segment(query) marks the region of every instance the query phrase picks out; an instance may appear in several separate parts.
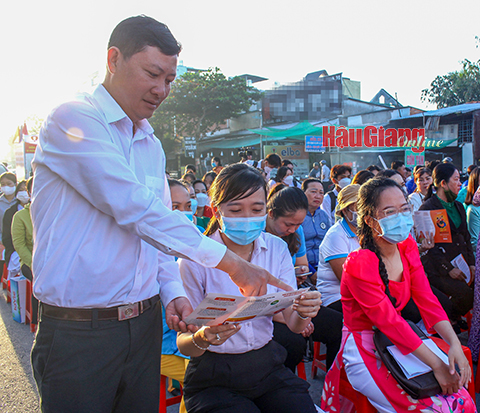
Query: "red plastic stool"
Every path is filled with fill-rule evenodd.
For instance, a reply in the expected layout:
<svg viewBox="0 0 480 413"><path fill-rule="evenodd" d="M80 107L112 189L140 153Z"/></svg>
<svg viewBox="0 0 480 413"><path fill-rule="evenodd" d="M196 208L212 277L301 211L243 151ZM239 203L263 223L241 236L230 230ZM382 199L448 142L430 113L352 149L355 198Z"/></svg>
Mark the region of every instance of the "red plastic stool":
<svg viewBox="0 0 480 413"><path fill-rule="evenodd" d="M314 348L311 373L311 378L315 377L317 373L317 369L319 368L325 372L327 371L326 365L323 361L327 360L326 359L326 354L320 354L321 343L319 342L314 342Z"/></svg>
<svg viewBox="0 0 480 413"><path fill-rule="evenodd" d="M358 392L353 388L348 380L347 376L344 369L343 367L341 370L339 389L339 394L351 401L354 405L357 413L377 413L377 410L372 406L367 397L362 394Z"/></svg>
<svg viewBox="0 0 480 413"><path fill-rule="evenodd" d="M167 399L166 397L167 387L166 385L167 381L167 377L161 374L160 394L159 413L166 413L167 411L167 407L176 404L180 403L183 395L183 391L181 388L181 395L172 397Z"/></svg>
<svg viewBox="0 0 480 413"><path fill-rule="evenodd" d="M26 324L30 324L30 328L31 332L35 333L36 332L37 324L33 323L32 322L33 313L32 306L32 285L31 281L27 279L26 285L25 316L25 322Z"/></svg>
<svg viewBox="0 0 480 413"><path fill-rule="evenodd" d="M471 379L468 383L468 391L474 401L475 401L475 393L476 389L473 376L473 366L471 352L468 347L462 345L462 349L466 358L469 362L472 373ZM443 340L439 338L435 337L430 337L436 344L443 351L448 354L449 348L450 346ZM478 373L477 369L477 383L479 379Z"/></svg>
<svg viewBox="0 0 480 413"><path fill-rule="evenodd" d="M298 377L304 379L305 381L307 380L306 375L305 366L303 361L299 363L296 368L297 369L297 373Z"/></svg>
<svg viewBox="0 0 480 413"><path fill-rule="evenodd" d="M11 302L11 295L10 282L11 281L7 280L8 276L8 270L6 265L5 263L3 267L2 278L2 287L5 291L6 288L6 302L9 303Z"/></svg>

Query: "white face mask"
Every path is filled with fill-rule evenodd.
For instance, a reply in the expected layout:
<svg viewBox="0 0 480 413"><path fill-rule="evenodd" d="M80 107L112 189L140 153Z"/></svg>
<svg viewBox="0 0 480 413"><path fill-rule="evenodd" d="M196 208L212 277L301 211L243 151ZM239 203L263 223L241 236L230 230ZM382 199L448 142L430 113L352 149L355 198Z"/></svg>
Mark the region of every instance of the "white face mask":
<svg viewBox="0 0 480 413"><path fill-rule="evenodd" d="M205 207L208 203L208 195L204 193L197 193L196 196L198 203L198 207Z"/></svg>
<svg viewBox="0 0 480 413"><path fill-rule="evenodd" d="M16 187L6 186L2 186L1 189L3 193L7 196L13 195L15 192Z"/></svg>
<svg viewBox="0 0 480 413"><path fill-rule="evenodd" d="M290 176L286 176L283 180L283 182L286 184L284 185L291 186L293 183L293 175L288 175Z"/></svg>
<svg viewBox="0 0 480 413"><path fill-rule="evenodd" d="M343 178L339 181L338 182L339 187L343 189L343 188L347 186L351 183L351 179L347 177L346 177L344 178Z"/></svg>
<svg viewBox="0 0 480 413"><path fill-rule="evenodd" d="M17 199L24 204L28 203L30 200L30 196L29 196L27 191L19 191L16 196Z"/></svg>

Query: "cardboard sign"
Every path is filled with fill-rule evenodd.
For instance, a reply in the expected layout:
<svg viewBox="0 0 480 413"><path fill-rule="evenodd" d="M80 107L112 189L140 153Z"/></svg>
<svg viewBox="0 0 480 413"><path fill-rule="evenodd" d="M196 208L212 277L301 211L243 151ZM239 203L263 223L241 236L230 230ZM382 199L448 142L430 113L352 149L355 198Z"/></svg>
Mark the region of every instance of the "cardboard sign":
<svg viewBox="0 0 480 413"><path fill-rule="evenodd" d="M421 242L427 233L434 233L434 243L452 243L451 232L447 212L444 208L440 210L418 211L414 212L414 219L415 231L418 241Z"/></svg>

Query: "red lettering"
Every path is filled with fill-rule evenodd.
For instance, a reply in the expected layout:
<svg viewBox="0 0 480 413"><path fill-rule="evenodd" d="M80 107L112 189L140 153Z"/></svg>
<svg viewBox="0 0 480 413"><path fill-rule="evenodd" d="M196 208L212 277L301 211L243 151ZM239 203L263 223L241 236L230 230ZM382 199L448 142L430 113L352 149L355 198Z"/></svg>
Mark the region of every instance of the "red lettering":
<svg viewBox="0 0 480 413"><path fill-rule="evenodd" d="M383 147L385 146L384 141L384 135L385 131L383 127L381 126L378 131L378 147Z"/></svg>
<svg viewBox="0 0 480 413"><path fill-rule="evenodd" d="M323 126L323 143L322 141L324 147L334 147L335 145L335 126Z"/></svg>
<svg viewBox="0 0 480 413"><path fill-rule="evenodd" d="M362 145L362 129L349 129L349 146L352 147L361 147Z"/></svg>
<svg viewBox="0 0 480 413"><path fill-rule="evenodd" d="M348 131L347 129L342 127L342 128L337 129L336 134L337 138L335 143L338 148L343 149L344 147L348 147Z"/></svg>
<svg viewBox="0 0 480 413"><path fill-rule="evenodd" d="M377 146L377 128L374 126L367 126L364 130L364 143L366 147L372 147Z"/></svg>
<svg viewBox="0 0 480 413"><path fill-rule="evenodd" d="M385 131L385 146L388 147L396 147L397 145L398 136L397 134L397 130L392 128L390 128Z"/></svg>

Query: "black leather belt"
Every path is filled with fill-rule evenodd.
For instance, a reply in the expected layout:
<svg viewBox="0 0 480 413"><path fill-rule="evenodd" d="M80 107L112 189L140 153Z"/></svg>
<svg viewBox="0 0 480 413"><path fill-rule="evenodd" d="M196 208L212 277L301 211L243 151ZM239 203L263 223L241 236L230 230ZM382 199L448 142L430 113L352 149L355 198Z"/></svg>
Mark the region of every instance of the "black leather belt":
<svg viewBox="0 0 480 413"><path fill-rule="evenodd" d="M82 321L91 321L95 319L100 320L117 320L122 321L136 317L152 307L160 300L159 295L157 295L146 300L132 304L125 305L107 308L96 308L92 309L59 307L50 305L45 303L40 303L40 314L43 316L59 320Z"/></svg>

